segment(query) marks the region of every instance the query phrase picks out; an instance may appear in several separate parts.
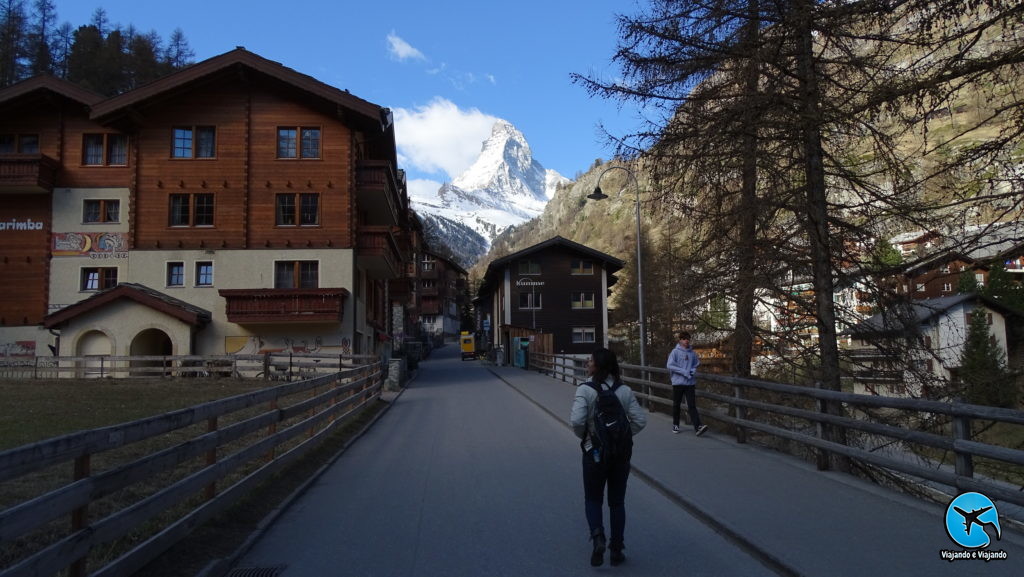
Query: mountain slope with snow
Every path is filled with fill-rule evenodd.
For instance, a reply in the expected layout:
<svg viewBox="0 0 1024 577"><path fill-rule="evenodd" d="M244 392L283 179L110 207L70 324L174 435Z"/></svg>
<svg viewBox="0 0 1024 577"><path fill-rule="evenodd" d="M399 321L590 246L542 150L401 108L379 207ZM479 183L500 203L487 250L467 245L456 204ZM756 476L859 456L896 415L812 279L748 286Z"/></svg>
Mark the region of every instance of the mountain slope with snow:
<svg viewBox="0 0 1024 577"><path fill-rule="evenodd" d="M444 243L456 262L465 267L470 266L488 250L493 239L506 229L539 216L559 185L571 182L553 170L547 170L533 158L531 149L522 133L507 121L499 120L493 125L491 135L483 144L480 155L470 168L450 182L445 184L432 196L414 196L410 199L416 212L424 217L425 232L432 245ZM474 232L480 239L471 238Z"/></svg>

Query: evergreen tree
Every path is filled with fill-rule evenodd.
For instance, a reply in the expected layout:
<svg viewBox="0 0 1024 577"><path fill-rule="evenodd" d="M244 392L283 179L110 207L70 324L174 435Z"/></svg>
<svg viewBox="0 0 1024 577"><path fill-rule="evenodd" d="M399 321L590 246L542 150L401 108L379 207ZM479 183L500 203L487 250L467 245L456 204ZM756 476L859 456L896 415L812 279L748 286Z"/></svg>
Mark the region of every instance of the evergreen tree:
<svg viewBox="0 0 1024 577"><path fill-rule="evenodd" d="M104 47L104 39L95 25L80 26L74 33L74 39L67 60L67 79L95 92L103 93L103 85L101 61Z"/></svg>
<svg viewBox="0 0 1024 577"><path fill-rule="evenodd" d="M24 0L0 0L0 87L10 85L24 78L25 70L25 58L27 51L27 21L24 4Z"/></svg>
<svg viewBox="0 0 1024 577"><path fill-rule="evenodd" d="M34 19L29 37L28 53L30 60L30 75L47 74L53 74L53 60L52 49L54 41L55 25L57 15L55 6L52 0L34 0Z"/></svg>
<svg viewBox="0 0 1024 577"><path fill-rule="evenodd" d="M1003 264L997 262L990 267L987 284L984 288L982 294L1018 311L1024 312L1024 288L1014 280Z"/></svg>
<svg viewBox="0 0 1024 577"><path fill-rule="evenodd" d="M958 294L971 294L979 292L979 285L973 271L969 270L963 270L958 277L958 285L957 290Z"/></svg>
<svg viewBox="0 0 1024 577"><path fill-rule="evenodd" d="M1006 369L1005 353L994 343L989 330L988 315L985 309L979 305L969 316L969 324L967 338L961 357L959 375L969 403L1001 407L1016 408L1019 394L1018 385Z"/></svg>
<svg viewBox="0 0 1024 577"><path fill-rule="evenodd" d="M74 40L75 31L69 22L65 22L57 27L53 37L51 53L53 74L60 78L68 78L68 61Z"/></svg>
<svg viewBox="0 0 1024 577"><path fill-rule="evenodd" d="M179 69L192 64L195 56L194 52L190 47L184 33L180 28L176 28L172 33L168 43L164 58L164 62L169 65L172 69Z"/></svg>

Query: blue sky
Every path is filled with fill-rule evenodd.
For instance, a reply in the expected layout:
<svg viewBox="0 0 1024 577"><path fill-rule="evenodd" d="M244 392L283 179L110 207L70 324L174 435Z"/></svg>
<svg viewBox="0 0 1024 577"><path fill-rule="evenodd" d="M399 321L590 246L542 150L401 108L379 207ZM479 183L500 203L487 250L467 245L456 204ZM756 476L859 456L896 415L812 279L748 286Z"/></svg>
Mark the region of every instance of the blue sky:
<svg viewBox="0 0 1024 577"><path fill-rule="evenodd" d="M168 3L145 0L55 0L59 23L67 21L75 27L89 23L96 8L105 8L110 24L133 25L143 34L154 29L166 41L177 26L184 31L198 62L239 46L394 111L401 166L409 175L411 192L424 193L457 176L473 162L496 117L509 121L524 133L537 161L571 179L598 159L611 157L598 132L597 123L603 123L618 135L638 126L636 113L613 102L589 96L583 88L570 82L572 72L611 78L618 71L610 64L617 42L614 14L635 12L634 0L521 0L516 2L401 0L384 1L318 0L267 1L261 0L176 0Z"/></svg>

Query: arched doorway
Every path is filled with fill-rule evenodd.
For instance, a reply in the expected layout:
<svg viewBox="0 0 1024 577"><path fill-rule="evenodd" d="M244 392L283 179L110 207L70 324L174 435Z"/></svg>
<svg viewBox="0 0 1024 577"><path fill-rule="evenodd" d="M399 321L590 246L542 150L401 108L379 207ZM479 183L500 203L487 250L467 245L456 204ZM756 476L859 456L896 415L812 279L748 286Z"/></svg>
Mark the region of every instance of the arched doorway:
<svg viewBox="0 0 1024 577"><path fill-rule="evenodd" d="M97 378L110 376L110 366L106 358L112 354L112 345L109 337L103 332L96 330L91 330L82 335L78 342L76 349L76 357L86 357L86 360L77 362L77 373L79 377L90 378Z"/></svg>
<svg viewBox="0 0 1024 577"><path fill-rule="evenodd" d="M165 357L173 354L173 344L169 336L160 329L146 329L137 334L130 344L129 354L133 357ZM130 364L132 369L140 368L169 367L170 360L160 359L149 359L145 360L133 360ZM149 376L163 376L168 373L161 371L133 371L130 376L144 377Z"/></svg>

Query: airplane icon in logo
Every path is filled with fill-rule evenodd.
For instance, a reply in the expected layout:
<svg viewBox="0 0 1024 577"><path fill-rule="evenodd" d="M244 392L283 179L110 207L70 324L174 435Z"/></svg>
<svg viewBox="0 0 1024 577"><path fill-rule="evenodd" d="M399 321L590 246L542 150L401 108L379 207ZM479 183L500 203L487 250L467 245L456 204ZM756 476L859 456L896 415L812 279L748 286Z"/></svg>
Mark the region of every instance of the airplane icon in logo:
<svg viewBox="0 0 1024 577"><path fill-rule="evenodd" d="M984 531L986 526L990 526L995 530L997 539L1001 539L1001 531L999 526L992 522L984 521L980 521L979 517L994 507L989 506L974 510L969 513L959 507L954 506L953 509L964 518L964 524L967 535L970 535L972 526L976 524Z"/></svg>

